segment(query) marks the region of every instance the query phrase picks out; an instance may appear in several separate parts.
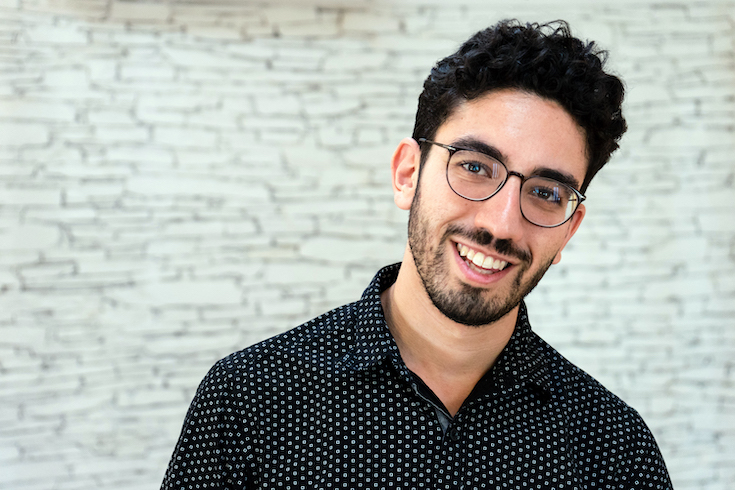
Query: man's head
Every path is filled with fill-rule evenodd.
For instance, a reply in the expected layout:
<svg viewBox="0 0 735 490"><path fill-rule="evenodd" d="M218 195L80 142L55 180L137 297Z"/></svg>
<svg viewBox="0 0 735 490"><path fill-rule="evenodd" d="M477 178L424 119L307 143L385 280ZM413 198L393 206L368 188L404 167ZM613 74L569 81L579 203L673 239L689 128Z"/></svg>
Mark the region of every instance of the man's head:
<svg viewBox="0 0 735 490"><path fill-rule="evenodd" d="M562 251L578 228L586 212L578 190L584 191L595 173L607 162L626 126L620 111L624 88L619 79L602 71L603 60L593 46L570 36L568 26L560 21L557 26L521 25L516 22L503 22L472 37L454 54L439 62L433 69L420 96L413 138L406 138L399 144L392 162L395 203L402 209L410 209L408 245L402 268L427 295L435 307L450 320L467 325L484 325L496 322L513 311L544 274L550 265L560 261Z"/></svg>
<svg viewBox="0 0 735 490"><path fill-rule="evenodd" d="M584 204L579 204L568 219L558 226L546 227L535 224L527 218L530 205L553 211L567 207L554 198L563 178L574 188L584 179L587 163L584 133L571 116L557 102L515 89L501 89L460 104L436 132L436 139L448 147L431 145L425 163L420 163L423 154L414 138L406 138L400 143L393 158L394 198L400 208L409 210L408 245L401 270L420 281L413 283L425 291L433 304L443 315L457 323L480 326L496 322L510 313L533 288L551 265L561 260L561 252L578 228L585 214ZM489 191L487 184L503 166L513 173L495 194L486 199L474 200L463 197L451 183L451 174L459 172L458 177ZM536 176L551 179L548 184L535 184ZM470 148L453 153L446 148ZM491 159L499 163L494 169L490 164Z"/></svg>
<svg viewBox="0 0 735 490"><path fill-rule="evenodd" d="M588 167L580 190L584 193L591 180L618 147L618 141L627 128L621 111L624 89L622 83L618 78L603 71L605 53L596 49L594 43L585 43L571 35L568 25L563 20L544 25L532 24L523 25L517 21L504 21L474 35L460 47L458 51L438 62L424 83L424 91L420 94L413 135L414 139L424 138L433 140L438 129L461 103L475 99L495 90L511 88L532 93L557 102L568 112L585 133ZM422 164L428 152L422 153Z"/></svg>

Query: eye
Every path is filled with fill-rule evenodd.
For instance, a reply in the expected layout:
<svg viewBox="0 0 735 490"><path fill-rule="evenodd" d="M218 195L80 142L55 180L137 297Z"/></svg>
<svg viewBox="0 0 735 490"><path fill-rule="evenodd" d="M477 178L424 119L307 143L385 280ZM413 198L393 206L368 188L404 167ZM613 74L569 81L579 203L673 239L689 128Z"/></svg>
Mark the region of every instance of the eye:
<svg viewBox="0 0 735 490"><path fill-rule="evenodd" d="M480 163L476 162L465 162L460 165L465 169L465 170L478 176L489 176L488 170L486 166Z"/></svg>
<svg viewBox="0 0 735 490"><path fill-rule="evenodd" d="M553 188L545 187L535 186L531 189L531 193L533 197L546 201L550 201L557 202L560 200L559 195L558 188Z"/></svg>
<svg viewBox="0 0 735 490"><path fill-rule="evenodd" d="M567 187L552 180L534 177L526 181L523 188L525 198L530 200L529 203L538 206L565 206L573 196L571 192Z"/></svg>

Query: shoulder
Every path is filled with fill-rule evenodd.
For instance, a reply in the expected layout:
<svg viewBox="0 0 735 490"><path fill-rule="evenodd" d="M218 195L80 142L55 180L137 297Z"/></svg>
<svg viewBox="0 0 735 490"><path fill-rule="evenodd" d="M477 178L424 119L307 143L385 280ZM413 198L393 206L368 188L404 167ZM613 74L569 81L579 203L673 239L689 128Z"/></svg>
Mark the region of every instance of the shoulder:
<svg viewBox="0 0 735 490"><path fill-rule="evenodd" d="M211 370L208 376L222 380L226 378L233 379L251 376L268 375L286 370L312 368L328 369L340 361L349 350L354 347L359 301L344 305L318 316L299 326L234 353L218 361Z"/></svg>
<svg viewBox="0 0 735 490"><path fill-rule="evenodd" d="M535 334L537 348L542 350L547 364L552 405L568 427L572 440L587 451L603 451L607 448L615 448L621 452L617 455L624 461L639 458L649 459L649 464L654 461L662 463L658 447L650 430L639 413L592 376L568 360Z"/></svg>
<svg viewBox="0 0 735 490"><path fill-rule="evenodd" d="M566 358L537 335L532 333L533 338L530 344L534 350L540 353L545 361L547 371L548 386L553 396L566 404L570 404L575 407L583 407L592 406L601 408L612 409L632 410L633 409L592 376Z"/></svg>
<svg viewBox="0 0 735 490"><path fill-rule="evenodd" d="M551 389L561 408L566 414L570 423L574 426L583 427L596 430L601 429L615 433L619 431L622 438L629 430L647 436L650 432L639 413L595 378L570 361L545 342L539 338L540 346L544 349L551 378Z"/></svg>

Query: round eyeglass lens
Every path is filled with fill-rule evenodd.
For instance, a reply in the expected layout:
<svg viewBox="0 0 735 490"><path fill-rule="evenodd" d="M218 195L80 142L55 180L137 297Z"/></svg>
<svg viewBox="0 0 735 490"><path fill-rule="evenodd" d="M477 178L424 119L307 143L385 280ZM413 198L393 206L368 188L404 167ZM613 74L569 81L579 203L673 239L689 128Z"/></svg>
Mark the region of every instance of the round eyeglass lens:
<svg viewBox="0 0 735 490"><path fill-rule="evenodd" d="M474 151L459 150L452 155L449 161L447 169L447 177L450 187L458 194L468 199L475 200L484 200L496 193L507 177L507 171L503 164L491 157L482 153Z"/></svg>
<svg viewBox="0 0 735 490"><path fill-rule="evenodd" d="M569 219L579 205L579 200L575 192L569 187L554 180L541 177L531 177L522 184L520 202L521 210L526 219L537 225L549 227L557 226Z"/></svg>

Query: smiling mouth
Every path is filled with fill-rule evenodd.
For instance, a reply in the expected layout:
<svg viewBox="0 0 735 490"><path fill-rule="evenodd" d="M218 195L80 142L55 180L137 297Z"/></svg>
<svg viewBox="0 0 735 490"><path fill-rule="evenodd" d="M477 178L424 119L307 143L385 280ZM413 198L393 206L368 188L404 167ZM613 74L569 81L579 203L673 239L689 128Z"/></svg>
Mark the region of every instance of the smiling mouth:
<svg viewBox="0 0 735 490"><path fill-rule="evenodd" d="M456 246L460 256L464 258L467 263L475 266L478 271L485 273L495 273L503 270L508 264L508 262L499 259L495 259L490 256L474 250L463 244L457 243Z"/></svg>

